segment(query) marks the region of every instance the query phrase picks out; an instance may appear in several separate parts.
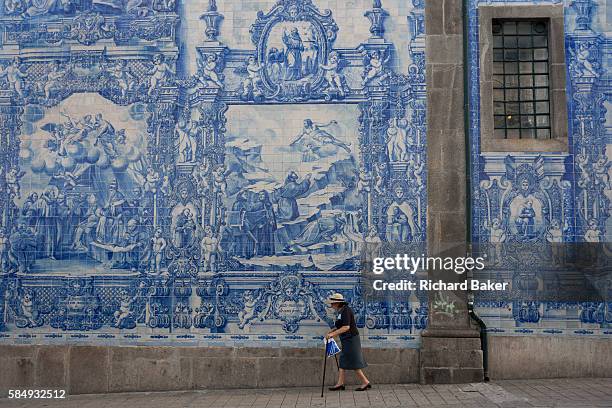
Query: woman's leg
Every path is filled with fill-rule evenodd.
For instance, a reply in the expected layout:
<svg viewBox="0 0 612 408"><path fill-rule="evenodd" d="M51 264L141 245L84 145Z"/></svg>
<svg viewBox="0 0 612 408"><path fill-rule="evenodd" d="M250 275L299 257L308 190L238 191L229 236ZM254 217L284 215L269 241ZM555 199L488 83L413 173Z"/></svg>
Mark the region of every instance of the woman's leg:
<svg viewBox="0 0 612 408"><path fill-rule="evenodd" d="M338 380L336 386L344 385L345 383L345 370L341 368L339 369Z"/></svg>
<svg viewBox="0 0 612 408"><path fill-rule="evenodd" d="M369 384L369 381L362 370L360 369L358 369L355 371L357 376L361 381L363 386Z"/></svg>

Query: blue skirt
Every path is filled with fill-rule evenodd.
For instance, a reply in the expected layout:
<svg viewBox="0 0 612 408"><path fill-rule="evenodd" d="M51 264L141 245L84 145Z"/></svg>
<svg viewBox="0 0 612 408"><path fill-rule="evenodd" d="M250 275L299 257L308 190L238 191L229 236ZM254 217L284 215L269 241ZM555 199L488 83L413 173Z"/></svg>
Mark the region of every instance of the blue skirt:
<svg viewBox="0 0 612 408"><path fill-rule="evenodd" d="M354 370L366 368L367 364L364 359L361 348L360 337L359 334L345 338L340 337L342 348L339 360L339 367L346 370Z"/></svg>

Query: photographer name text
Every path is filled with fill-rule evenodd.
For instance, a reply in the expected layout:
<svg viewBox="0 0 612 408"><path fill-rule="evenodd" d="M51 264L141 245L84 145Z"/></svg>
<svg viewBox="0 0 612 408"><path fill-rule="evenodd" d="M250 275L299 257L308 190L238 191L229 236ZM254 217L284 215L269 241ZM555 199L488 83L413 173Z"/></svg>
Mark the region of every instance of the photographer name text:
<svg viewBox="0 0 612 408"><path fill-rule="evenodd" d="M373 289L377 291L413 291L417 290L430 291L456 291L460 290L464 291L468 290L477 291L503 291L508 290L509 282L498 282L490 280L484 280L470 279L459 282L446 282L439 280L422 279L413 281L404 279L393 282L389 282L382 280L373 280L372 285Z"/></svg>

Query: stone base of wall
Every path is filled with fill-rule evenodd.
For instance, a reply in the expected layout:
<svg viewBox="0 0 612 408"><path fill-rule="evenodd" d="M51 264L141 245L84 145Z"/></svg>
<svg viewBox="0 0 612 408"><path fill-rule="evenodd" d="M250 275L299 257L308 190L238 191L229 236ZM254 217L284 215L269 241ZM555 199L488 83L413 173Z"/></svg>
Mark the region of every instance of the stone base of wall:
<svg viewBox="0 0 612 408"><path fill-rule="evenodd" d="M489 376L492 380L511 379L600 377L612 377L612 339L603 339L567 337L533 337L489 336Z"/></svg>
<svg viewBox="0 0 612 408"><path fill-rule="evenodd" d="M0 346L0 397L6 396L8 389L43 388L64 389L70 394L141 391L156 391L231 388L256 388L320 386L322 366L322 350L289 348L235 348L68 346L25 346ZM574 377L612 377L612 341L604 339L551 337L514 337L490 336L489 341L489 375L491 379L518 379ZM432 344L422 350L412 349L363 349L369 366L365 371L373 384L427 382L470 382L481 378L482 355L466 349L467 344L456 344L452 347L438 347L438 353L433 346L437 339L430 339ZM327 383L331 385L337 379L334 359L330 357L327 361ZM441 378L452 371L466 377ZM458 370L445 370L459 361ZM466 339L445 339L443 343L462 341ZM355 377L349 374L348 380L356 383Z"/></svg>
<svg viewBox="0 0 612 408"><path fill-rule="evenodd" d="M462 383L481 382L483 379L483 356L479 337L467 337L463 338L453 337L434 337L424 336L422 347L420 351L420 382L423 384Z"/></svg>
<svg viewBox="0 0 612 408"><path fill-rule="evenodd" d="M126 347L94 346L0 346L0 396L5 395L8 389L41 388L65 389L69 394L207 389L222 388L265 388L303 386L321 386L323 351L318 349L283 348L279 349L251 348ZM418 382L419 354L418 349L364 349L365 357L369 365L366 372L373 384ZM337 369L333 358L327 358L327 383L331 385L335 382ZM356 383L355 377L349 373L347 380Z"/></svg>

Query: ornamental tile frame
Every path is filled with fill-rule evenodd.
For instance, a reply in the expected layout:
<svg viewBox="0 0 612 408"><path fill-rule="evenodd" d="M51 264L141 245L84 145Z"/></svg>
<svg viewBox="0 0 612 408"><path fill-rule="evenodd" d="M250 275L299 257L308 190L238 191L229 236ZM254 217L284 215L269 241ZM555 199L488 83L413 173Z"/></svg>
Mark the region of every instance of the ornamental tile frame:
<svg viewBox="0 0 612 408"><path fill-rule="evenodd" d="M512 282L512 291L501 296L477 293L475 301L477 311L483 317L492 335L528 335L610 337L612 320L612 305L604 289L604 301L530 301L528 293L548 273L556 273L548 259L538 250L557 239L565 243L609 243L611 238L610 202L612 195L609 170L612 155L610 124L607 114L610 104L610 49L609 20L597 13L605 13L606 3L592 0L564 2L565 29L564 36L567 77L568 137L569 153L536 152L494 153L481 153L481 133L479 47L480 7L520 7L524 5L557 6L563 2L534 1L528 2L470 0L468 12L469 30L469 72L472 209L472 238L475 245L486 248L504 247L506 259L520 260L515 265L503 261L480 277ZM533 227L530 233L518 229L515 221L526 204L534 208ZM608 268L610 256L606 255Z"/></svg>
<svg viewBox="0 0 612 408"><path fill-rule="evenodd" d="M378 347L418 347L428 316L427 293L412 293L402 302L367 301L358 284L363 244L381 246L390 241L425 243L426 180L425 59L424 3L414 0L410 17L409 65L402 72L393 65L397 49L385 37L385 19L390 17L379 0L364 12L364 24L370 24L370 37L348 49L333 46L339 29L330 10L320 10L312 0L278 0L270 9L258 11L250 30L253 49L234 49L220 41L224 17L213 0L202 15L203 37L198 48L197 72L190 76L182 63L181 10L173 0L133 3L114 1L31 3L6 0L0 15L0 142L0 344L123 344L291 346L304 347L320 344L322 329L333 320L323 302L332 291L342 292L353 305L367 345Z"/></svg>

